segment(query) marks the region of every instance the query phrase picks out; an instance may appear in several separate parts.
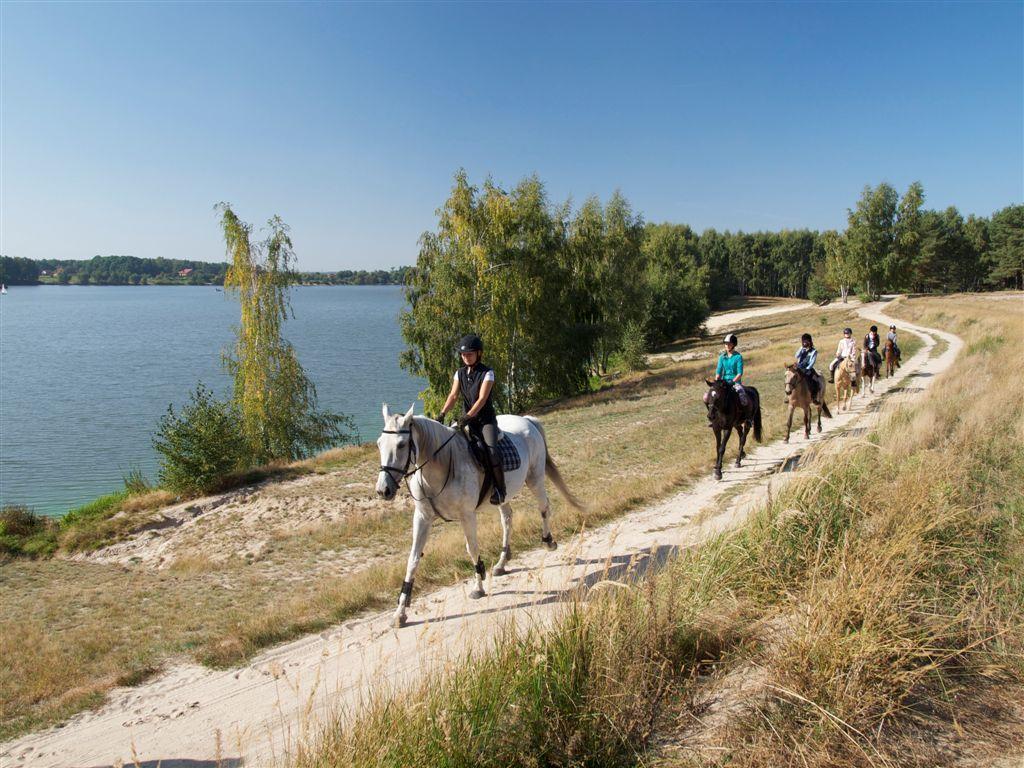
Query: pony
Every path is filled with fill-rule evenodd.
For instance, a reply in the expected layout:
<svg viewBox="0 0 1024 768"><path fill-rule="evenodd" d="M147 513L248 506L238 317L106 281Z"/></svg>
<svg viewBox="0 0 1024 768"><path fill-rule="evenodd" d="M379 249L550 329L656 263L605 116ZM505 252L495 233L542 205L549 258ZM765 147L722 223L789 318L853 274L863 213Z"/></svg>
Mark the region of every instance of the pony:
<svg viewBox="0 0 1024 768"><path fill-rule="evenodd" d="M886 377L889 378L893 376L898 363L894 342L890 339L887 339L884 350L884 358L886 370Z"/></svg>
<svg viewBox="0 0 1024 768"><path fill-rule="evenodd" d="M858 385L857 368L857 358L854 354L845 358L838 367L835 386L838 410L849 410L853 394Z"/></svg>
<svg viewBox="0 0 1024 768"><path fill-rule="evenodd" d="M802 409L804 414L805 440L810 438L811 410L812 400L809 383L806 376L799 370L795 363L786 365L785 380L785 390L789 407L786 434L784 442L788 444L792 425L793 415L796 408ZM821 387L820 403L817 407L817 432L822 432L821 417L823 411L827 418L833 418L825 402L825 387Z"/></svg>
<svg viewBox="0 0 1024 768"><path fill-rule="evenodd" d="M423 416L414 416L414 405L404 414L391 413L386 402L383 406L384 427L377 441L381 460L376 486L376 495L388 501L396 498L402 479L408 479L408 489L414 500L412 544L394 618L395 627L405 626L416 572L435 518L460 521L464 534L467 552L475 567L475 585L469 596L475 600L485 596L484 585L485 566L480 555L477 537L477 513L489 504L483 493L486 481L484 470L474 461L469 443L462 432ZM583 505L569 490L548 450L544 431L537 418L501 414L497 425L515 447L520 459L520 468L504 472L508 500L527 486L538 501L542 532L541 541L550 551L558 548L549 528L550 503L545 487L547 477L574 508L584 511ZM491 573L496 576L503 575L511 557L512 507L507 501L499 507L503 533L501 554Z"/></svg>
<svg viewBox="0 0 1024 768"><path fill-rule="evenodd" d="M873 394L873 385L879 376L879 371L872 352L866 349L860 351L861 359L861 382L860 393L862 397L869 392ZM864 385L865 381L867 384L866 388Z"/></svg>
<svg viewBox="0 0 1024 768"><path fill-rule="evenodd" d="M716 443L716 459L714 474L716 479L722 480L722 466L725 449L734 428L739 436L739 450L735 464L738 469L741 465L741 461L745 456L745 442L752 428L756 440L760 442L762 438L762 416L758 391L752 387L744 387L751 404L749 418L741 401L732 384L723 380L704 380L710 389L707 416L715 435Z"/></svg>

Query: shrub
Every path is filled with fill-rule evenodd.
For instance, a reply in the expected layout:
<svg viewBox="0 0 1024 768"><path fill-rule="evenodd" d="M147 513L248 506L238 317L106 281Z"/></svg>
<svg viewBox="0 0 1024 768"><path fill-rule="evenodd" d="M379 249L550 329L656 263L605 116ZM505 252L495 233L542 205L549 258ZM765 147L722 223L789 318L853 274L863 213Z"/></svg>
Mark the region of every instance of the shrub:
<svg viewBox="0 0 1024 768"><path fill-rule="evenodd" d="M199 382L189 401L177 414L171 405L160 421L153 439L154 448L162 456L159 476L160 484L173 492L202 493L216 490L228 474L250 466L251 461L237 409L230 403L216 399L208 388Z"/></svg>
<svg viewBox="0 0 1024 768"><path fill-rule="evenodd" d="M25 505L6 505L0 511L0 554L31 557L46 556L52 553L56 547L56 526L50 518L38 515Z"/></svg>
<svg viewBox="0 0 1024 768"><path fill-rule="evenodd" d="M808 279L807 288L807 293L808 299L816 304L820 304L832 298L833 294L824 277L822 268L813 272Z"/></svg>
<svg viewBox="0 0 1024 768"><path fill-rule="evenodd" d="M646 352L646 339L643 327L640 323L630 321L626 326L623 333L621 350L620 354L624 366L631 371L641 370L647 367Z"/></svg>
<svg viewBox="0 0 1024 768"><path fill-rule="evenodd" d="M131 467L123 476L124 489L130 494L135 495L146 493L152 490L152 486L138 467Z"/></svg>

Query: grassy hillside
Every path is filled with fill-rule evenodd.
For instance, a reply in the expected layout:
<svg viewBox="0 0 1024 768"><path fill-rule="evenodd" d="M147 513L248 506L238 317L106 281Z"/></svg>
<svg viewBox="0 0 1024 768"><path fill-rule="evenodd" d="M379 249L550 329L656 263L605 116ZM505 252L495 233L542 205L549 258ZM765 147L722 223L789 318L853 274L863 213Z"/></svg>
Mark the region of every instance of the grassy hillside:
<svg viewBox="0 0 1024 768"><path fill-rule="evenodd" d="M365 609L392 605L400 585L408 550L411 503L406 493L393 505L372 498L379 457L373 445L332 453L301 468L309 475L298 484L274 483L257 492L248 503L261 503L259 524L269 542L256 553L241 548L224 557L209 556L210 544L237 536L241 502L199 519L181 555L156 567L150 563L105 564L89 560L18 560L4 564L0 587L0 651L8 662L0 669L1 737L51 722L99 701L111 686L141 680L182 654L216 666L238 663L268 645L321 629ZM584 518L556 503L552 522L556 537L592 526L677 489L711 470L714 444L700 399L720 345L715 339L682 341L644 373L616 379L600 392L561 403L541 413L553 452L570 484L591 506ZM784 425L782 368L792 357L801 332L810 329L827 353L844 325L867 326L850 311L835 308L769 316L737 329L747 364L747 382L760 388L765 409L765 440L777 440ZM449 583L471 573L459 526L437 524L416 582L418 590ZM95 521L73 541L82 544L122 535L134 524L151 519L151 510ZM539 525L531 499L519 499L514 550L538 545ZM497 514L480 518L480 533L486 562L494 563L501 538ZM919 342L907 336L904 350L911 355Z"/></svg>
<svg viewBox="0 0 1024 768"><path fill-rule="evenodd" d="M831 766L978 764L995 754L1024 754L1024 534L1024 499L1019 482L1024 473L1024 359L1002 353L1020 331L1020 301L956 297L905 301L891 311L901 317L955 331L967 341L959 362L920 398L900 405L863 439L838 441L743 527L685 554L639 584L569 608L552 632L502 638L493 650L402 695L381 694L350 727L331 727L295 761L297 766L506 766L510 765Z"/></svg>

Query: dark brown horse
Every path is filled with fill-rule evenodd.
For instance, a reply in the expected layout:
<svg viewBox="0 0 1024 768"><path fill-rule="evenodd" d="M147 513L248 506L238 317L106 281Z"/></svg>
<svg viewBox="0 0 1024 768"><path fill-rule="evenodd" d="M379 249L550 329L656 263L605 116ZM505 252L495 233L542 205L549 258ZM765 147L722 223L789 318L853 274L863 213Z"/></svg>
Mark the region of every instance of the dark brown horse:
<svg viewBox="0 0 1024 768"><path fill-rule="evenodd" d="M898 364L898 360L894 343L890 338L886 342L884 352L884 358L887 378L892 377Z"/></svg>
<svg viewBox="0 0 1024 768"><path fill-rule="evenodd" d="M748 435L753 429L754 437L760 443L762 434L762 417L758 390L752 387L744 387L749 399L749 406L744 407L732 384L723 380L705 380L710 390L707 406L708 410L707 416L716 438L716 461L714 473L716 479L722 479L722 466L725 450L733 429L737 431L740 442L735 467L741 467L741 461L745 456L745 443Z"/></svg>
<svg viewBox="0 0 1024 768"><path fill-rule="evenodd" d="M861 383L860 393L862 397L868 392L873 393L873 386L874 382L879 376L879 372L873 352L869 350L865 349L861 351Z"/></svg>

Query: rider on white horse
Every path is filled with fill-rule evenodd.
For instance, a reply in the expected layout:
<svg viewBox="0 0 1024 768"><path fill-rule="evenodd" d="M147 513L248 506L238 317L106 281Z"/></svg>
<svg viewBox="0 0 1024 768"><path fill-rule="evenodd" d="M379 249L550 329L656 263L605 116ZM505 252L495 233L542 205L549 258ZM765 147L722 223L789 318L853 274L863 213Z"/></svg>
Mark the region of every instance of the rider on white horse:
<svg viewBox="0 0 1024 768"><path fill-rule="evenodd" d="M443 422L445 416L455 404L460 394L462 395L464 414L458 421L460 429L468 426L469 430L486 445L489 457L493 487L490 499L491 504L501 505L507 496L503 468L498 448L499 430L497 423L497 415L492 402L492 397L496 379L494 371L481 362L483 343L479 336L472 334L463 337L457 349L464 365L458 369L453 379L452 387L438 418Z"/></svg>

